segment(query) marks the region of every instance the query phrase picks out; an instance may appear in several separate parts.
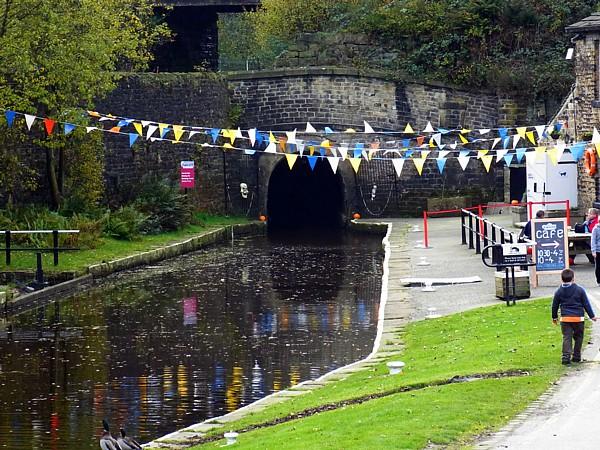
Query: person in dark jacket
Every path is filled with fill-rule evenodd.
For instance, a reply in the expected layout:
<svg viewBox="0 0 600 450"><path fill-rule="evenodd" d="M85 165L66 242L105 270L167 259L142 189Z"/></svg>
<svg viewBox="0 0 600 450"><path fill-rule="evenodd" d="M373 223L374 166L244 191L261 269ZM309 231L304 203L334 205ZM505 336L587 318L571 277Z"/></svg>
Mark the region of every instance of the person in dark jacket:
<svg viewBox="0 0 600 450"><path fill-rule="evenodd" d="M552 320L554 324L558 324L558 312L560 307L561 318L560 316L561 329L563 337L562 350L562 364L568 365L572 362L581 362L581 352L584 334L584 320L586 312L591 320L596 321L597 320L586 293L585 289L574 283L574 272L570 269L564 269L561 274L562 284L555 292L552 304Z"/></svg>

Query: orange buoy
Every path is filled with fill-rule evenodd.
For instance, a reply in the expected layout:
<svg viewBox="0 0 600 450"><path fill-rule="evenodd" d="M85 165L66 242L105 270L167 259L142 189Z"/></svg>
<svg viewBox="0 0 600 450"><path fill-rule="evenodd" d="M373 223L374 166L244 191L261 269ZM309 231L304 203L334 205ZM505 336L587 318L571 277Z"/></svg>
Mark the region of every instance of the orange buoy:
<svg viewBox="0 0 600 450"><path fill-rule="evenodd" d="M360 219L361 217L361 215L360 214L356 212L357 213L354 213L352 217L354 218L352 219Z"/></svg>
<svg viewBox="0 0 600 450"><path fill-rule="evenodd" d="M587 149L589 150L586 150L584 155L585 157L584 164L587 171L590 176L594 176L596 174L597 170L597 164L596 151L592 149Z"/></svg>
<svg viewBox="0 0 600 450"><path fill-rule="evenodd" d="M512 200L511 203L511 205L518 205L519 203L519 201L517 200Z"/></svg>
<svg viewBox="0 0 600 450"><path fill-rule="evenodd" d="M265 222L267 219L268 218L264 215L260 215L259 218L259 219L261 222Z"/></svg>

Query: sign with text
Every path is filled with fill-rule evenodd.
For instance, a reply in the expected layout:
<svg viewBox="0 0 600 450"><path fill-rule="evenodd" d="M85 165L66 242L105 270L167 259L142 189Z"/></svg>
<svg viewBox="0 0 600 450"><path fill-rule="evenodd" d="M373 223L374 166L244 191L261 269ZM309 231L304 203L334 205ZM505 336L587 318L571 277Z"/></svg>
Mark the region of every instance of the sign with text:
<svg viewBox="0 0 600 450"><path fill-rule="evenodd" d="M566 218L554 218L550 219L538 219L532 220L532 238L535 242L535 259L537 272L559 272L568 267L568 238L566 222Z"/></svg>
<svg viewBox="0 0 600 450"><path fill-rule="evenodd" d="M194 188L195 182L195 168L194 170L195 165L194 161L180 161L180 186L183 190L183 188Z"/></svg>
<svg viewBox="0 0 600 450"><path fill-rule="evenodd" d="M510 244L502 244L502 254L501 265L511 266L524 265L528 263L527 253L527 249L528 245L524 243L512 243Z"/></svg>

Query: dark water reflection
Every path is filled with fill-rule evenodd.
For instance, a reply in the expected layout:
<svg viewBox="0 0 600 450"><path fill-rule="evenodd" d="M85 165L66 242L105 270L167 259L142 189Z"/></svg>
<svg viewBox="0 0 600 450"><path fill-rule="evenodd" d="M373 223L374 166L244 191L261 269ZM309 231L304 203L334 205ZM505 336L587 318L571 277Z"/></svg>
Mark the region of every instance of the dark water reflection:
<svg viewBox="0 0 600 450"><path fill-rule="evenodd" d="M100 288L57 304L3 321L0 326L0 449L97 449L101 418L108 417L115 432L121 424L142 443L199 421L234 410L268 394L318 376L367 355L372 348L378 312L382 256L380 238L337 234L310 239L273 236L236 240L234 245L215 247L157 265L113 276L103 282Z"/></svg>

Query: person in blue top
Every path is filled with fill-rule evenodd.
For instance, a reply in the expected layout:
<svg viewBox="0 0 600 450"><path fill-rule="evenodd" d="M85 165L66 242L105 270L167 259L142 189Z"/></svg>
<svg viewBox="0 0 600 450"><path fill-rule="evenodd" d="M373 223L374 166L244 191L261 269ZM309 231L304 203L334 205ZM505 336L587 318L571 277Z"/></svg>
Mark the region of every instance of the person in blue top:
<svg viewBox="0 0 600 450"><path fill-rule="evenodd" d="M600 226L595 226L592 231L591 240L590 244L591 248L592 255L595 261L595 275L598 286L600 286L600 258L596 257L598 252L600 254Z"/></svg>
<svg viewBox="0 0 600 450"><path fill-rule="evenodd" d="M562 348L562 364L568 365L572 362L581 362L581 352L584 334L584 317L586 312L592 321L597 320L586 293L585 289L574 283L574 272L570 269L564 269L561 273L562 284L555 292L552 304L552 320L554 324L558 324L558 312L560 307L561 318L560 316L561 329L563 337Z"/></svg>

